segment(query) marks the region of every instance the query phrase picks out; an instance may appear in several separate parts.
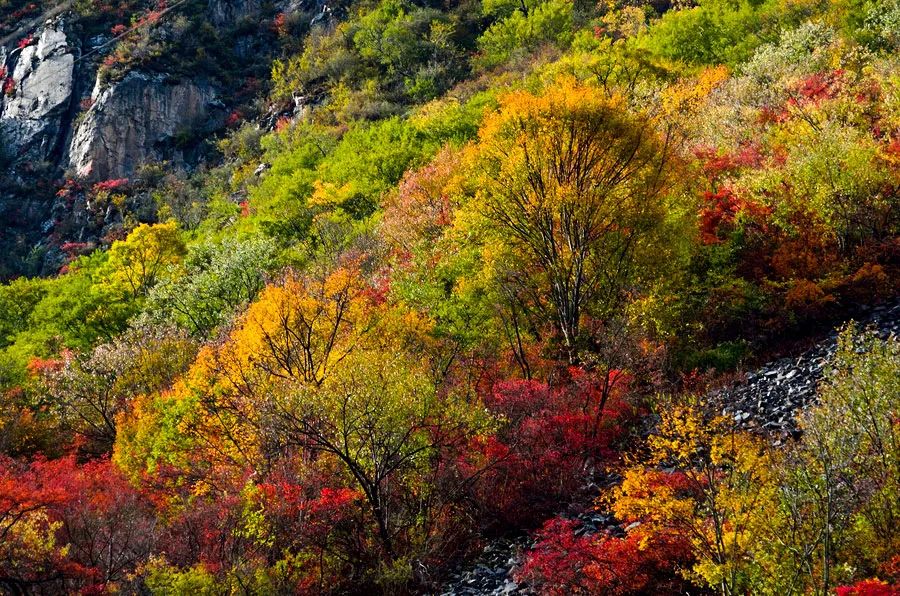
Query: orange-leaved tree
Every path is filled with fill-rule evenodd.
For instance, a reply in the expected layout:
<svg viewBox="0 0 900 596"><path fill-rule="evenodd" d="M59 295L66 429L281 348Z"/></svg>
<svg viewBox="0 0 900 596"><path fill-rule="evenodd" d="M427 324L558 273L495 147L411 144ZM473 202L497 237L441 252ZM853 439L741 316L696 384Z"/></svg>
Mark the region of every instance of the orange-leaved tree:
<svg viewBox="0 0 900 596"><path fill-rule="evenodd" d="M289 275L282 282L267 287L221 343L202 350L190 370L168 393L139 402L129 420L123 420L114 457L135 476L144 468L174 467L197 484L198 492L216 491L216 479L228 478L232 482L264 483L277 470L297 470L284 480L297 485L305 477L327 477L329 486L359 494L345 505L366 522L362 534L343 538L358 552L346 555L379 568L379 583L405 581L411 572L410 562L446 545L440 535L460 533L462 482L446 465L487 423L487 413L468 402L472 394L445 384L444 367L436 366L433 343L428 337L433 323L424 316L388 302L368 284L360 267L348 262L320 275Z"/></svg>

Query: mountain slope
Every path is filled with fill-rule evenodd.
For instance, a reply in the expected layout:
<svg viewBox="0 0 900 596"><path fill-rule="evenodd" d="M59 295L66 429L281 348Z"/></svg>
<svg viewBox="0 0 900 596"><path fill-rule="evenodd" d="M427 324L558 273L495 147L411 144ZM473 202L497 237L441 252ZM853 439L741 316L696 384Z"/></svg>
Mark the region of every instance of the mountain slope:
<svg viewBox="0 0 900 596"><path fill-rule="evenodd" d="M524 588L537 593L690 594L892 593L898 577L900 351L896 337L854 329L841 332L831 352L820 343L837 323L875 313L894 326L900 278L900 6L896 0L699 0L695 3L540 0L370 0L330 3L308 0L83 0L32 26L44 6L0 0L0 32L18 37L3 53L1 243L0 342L0 590L12 593L307 593L394 594ZM512 577L504 545L528 544Z"/></svg>

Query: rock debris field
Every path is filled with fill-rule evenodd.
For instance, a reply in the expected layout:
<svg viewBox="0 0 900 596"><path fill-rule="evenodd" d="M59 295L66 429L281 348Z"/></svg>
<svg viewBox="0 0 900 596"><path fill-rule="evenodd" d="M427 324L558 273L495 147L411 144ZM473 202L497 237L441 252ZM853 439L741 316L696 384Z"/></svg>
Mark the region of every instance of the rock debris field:
<svg viewBox="0 0 900 596"><path fill-rule="evenodd" d="M776 445L781 444L786 436L796 432L795 417L798 411L814 400L817 386L823 376L826 366L836 349L838 333L836 328L824 339L798 356L781 358L769 363L750 373L742 380L714 392L711 397L723 404L723 414L731 417L743 428L771 433ZM449 581L438 593L442 596L459 596L525 594L535 593L526 585L517 584L514 579L515 572L523 554L531 544L527 537L513 538L506 538L493 541L471 562L451 575ZM875 307L856 319L861 328L872 327L883 339L892 334L900 336L900 302L894 304ZM581 523L575 533L588 534L603 531L616 535L624 535L624 530L612 517L596 512L589 512L575 517Z"/></svg>
<svg viewBox="0 0 900 596"><path fill-rule="evenodd" d="M771 362L748 374L745 380L715 392L712 396L723 405L723 414L733 417L738 425L749 430L762 430L782 437L774 440L779 445L783 437L796 431L795 417L798 411L814 400L817 386L823 376L825 367L835 352L838 333L836 328L827 337L812 348L795 357L787 357ZM892 334L900 336L900 302L889 305L872 308L867 316L857 318L860 328L872 327L882 339Z"/></svg>

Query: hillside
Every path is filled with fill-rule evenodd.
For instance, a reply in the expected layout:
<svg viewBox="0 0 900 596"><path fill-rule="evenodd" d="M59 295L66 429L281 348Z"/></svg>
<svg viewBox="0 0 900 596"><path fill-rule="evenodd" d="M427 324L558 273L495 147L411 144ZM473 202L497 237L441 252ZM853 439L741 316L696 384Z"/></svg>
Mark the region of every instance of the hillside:
<svg viewBox="0 0 900 596"><path fill-rule="evenodd" d="M14 594L123 593L146 594L793 594L890 595L900 591L900 349L900 4L895 0L601 0L78 0L54 2L0 0L0 592Z"/></svg>

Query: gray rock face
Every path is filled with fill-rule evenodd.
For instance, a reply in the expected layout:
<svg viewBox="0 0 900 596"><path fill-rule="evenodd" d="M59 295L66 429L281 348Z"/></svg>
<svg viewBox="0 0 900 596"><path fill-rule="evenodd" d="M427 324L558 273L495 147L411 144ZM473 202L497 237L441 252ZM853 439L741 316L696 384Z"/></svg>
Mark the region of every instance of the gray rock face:
<svg viewBox="0 0 900 596"><path fill-rule="evenodd" d="M178 135L207 127L214 105L215 93L211 87L186 81L171 85L164 77L131 72L121 81L103 90L95 89L92 104L74 133L69 153L71 165L79 177L97 180L128 177L143 163L164 158L177 162L182 158L177 150L173 150L171 143Z"/></svg>
<svg viewBox="0 0 900 596"><path fill-rule="evenodd" d="M309 0L282 0L278 7L283 14L291 14L299 12L305 9L306 5L311 3ZM316 4L320 0L315 0Z"/></svg>
<svg viewBox="0 0 900 596"><path fill-rule="evenodd" d="M262 3L261 0L209 0L208 9L211 23L218 27L230 26L234 24L242 18L256 14L261 10Z"/></svg>
<svg viewBox="0 0 900 596"><path fill-rule="evenodd" d="M74 83L74 71L75 57L71 50L61 24L50 24L41 31L37 42L25 47L15 58L11 74L14 85L14 93L5 100L0 118L0 130L8 153L21 159L44 160L61 144L66 133L65 119L71 105Z"/></svg>

